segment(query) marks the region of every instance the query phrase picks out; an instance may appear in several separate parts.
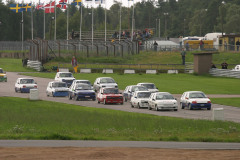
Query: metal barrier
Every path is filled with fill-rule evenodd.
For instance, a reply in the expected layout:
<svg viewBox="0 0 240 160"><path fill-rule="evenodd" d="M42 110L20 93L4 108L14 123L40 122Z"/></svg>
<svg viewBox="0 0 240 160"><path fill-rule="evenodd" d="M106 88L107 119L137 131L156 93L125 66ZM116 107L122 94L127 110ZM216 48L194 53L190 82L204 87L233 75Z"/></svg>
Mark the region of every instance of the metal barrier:
<svg viewBox="0 0 240 160"><path fill-rule="evenodd" d="M220 69L214 68L209 70L209 74L213 75L211 76L222 77L229 77L236 78L240 78L240 71L231 70L227 69Z"/></svg>
<svg viewBox="0 0 240 160"><path fill-rule="evenodd" d="M38 61L34 61L28 60L27 65L27 67L32 68L38 71L41 71L42 63Z"/></svg>

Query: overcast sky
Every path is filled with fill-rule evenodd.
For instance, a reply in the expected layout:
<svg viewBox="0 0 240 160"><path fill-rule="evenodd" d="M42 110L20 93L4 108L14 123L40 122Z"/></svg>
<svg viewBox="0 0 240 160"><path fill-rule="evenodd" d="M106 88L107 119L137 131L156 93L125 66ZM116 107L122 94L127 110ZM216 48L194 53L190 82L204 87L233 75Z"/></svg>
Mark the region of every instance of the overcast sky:
<svg viewBox="0 0 240 160"><path fill-rule="evenodd" d="M133 2L133 1L123 0L106 0L106 4L107 8L110 8L112 4L113 6L114 2L114 1L121 2L122 2L123 6L128 7L132 6ZM87 5L90 6L94 5L92 6L97 7L98 5L99 4L95 4L95 0L94 0L91 2L87 2L84 0L82 0L82 2L86 7ZM39 0L23 0L24 3L30 3L32 2L34 4L39 3ZM40 0L40 2L46 4L50 2L50 0ZM21 3L22 3L22 0L15 0L16 2ZM134 0L134 4L135 3L142 1L140 0ZM61 0L56 0L57 5L58 3ZM68 0L70 4L73 0ZM105 4L102 4L102 7L105 7ZM6 2L6 0L3 0L3 2Z"/></svg>

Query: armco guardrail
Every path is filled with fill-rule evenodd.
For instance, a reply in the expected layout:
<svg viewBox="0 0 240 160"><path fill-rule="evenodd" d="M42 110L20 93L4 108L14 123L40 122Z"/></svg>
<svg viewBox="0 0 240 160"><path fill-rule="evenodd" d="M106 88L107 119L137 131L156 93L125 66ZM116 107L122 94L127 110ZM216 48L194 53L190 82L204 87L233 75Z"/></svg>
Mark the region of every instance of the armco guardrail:
<svg viewBox="0 0 240 160"><path fill-rule="evenodd" d="M236 78L240 78L240 71L231 70L225 69L220 69L214 68L209 70L209 74L213 75L211 76L224 77L229 77Z"/></svg>
<svg viewBox="0 0 240 160"><path fill-rule="evenodd" d="M28 60L27 65L27 67L32 68L38 71L40 71L42 66L42 63L38 61L34 61Z"/></svg>

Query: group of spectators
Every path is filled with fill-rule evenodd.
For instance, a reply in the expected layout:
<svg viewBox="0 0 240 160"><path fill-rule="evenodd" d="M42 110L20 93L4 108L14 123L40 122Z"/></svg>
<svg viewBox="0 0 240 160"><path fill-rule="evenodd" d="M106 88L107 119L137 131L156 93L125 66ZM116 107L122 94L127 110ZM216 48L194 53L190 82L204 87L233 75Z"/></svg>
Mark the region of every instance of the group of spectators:
<svg viewBox="0 0 240 160"><path fill-rule="evenodd" d="M137 30L139 31L135 31L134 30L133 35L131 35L131 33L130 32L126 30L127 31L122 31L120 36L122 37L120 38L132 38L130 37L133 36L133 40L140 40L145 41L147 37L148 38L149 38L153 35L153 31L150 29L144 29L143 31ZM119 32L114 32L112 36L113 39L115 39L119 38Z"/></svg>

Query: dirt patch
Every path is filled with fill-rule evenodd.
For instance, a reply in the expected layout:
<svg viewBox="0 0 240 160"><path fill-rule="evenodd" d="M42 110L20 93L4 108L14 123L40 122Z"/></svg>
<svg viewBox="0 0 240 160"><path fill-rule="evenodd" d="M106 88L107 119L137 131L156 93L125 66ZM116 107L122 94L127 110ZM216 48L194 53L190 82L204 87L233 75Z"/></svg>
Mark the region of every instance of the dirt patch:
<svg viewBox="0 0 240 160"><path fill-rule="evenodd" d="M82 160L95 160L93 159L102 160L145 160L154 160L158 159L171 160L192 160L190 159L199 160L204 160L208 159L215 160L232 160L239 159L240 155L240 150L198 150L176 149L162 149L140 148L86 148L64 147L60 148L46 147L24 147L22 148L0 148L0 159L9 160L31 160L36 159L59 160L64 160L68 159L75 160L81 159Z"/></svg>

